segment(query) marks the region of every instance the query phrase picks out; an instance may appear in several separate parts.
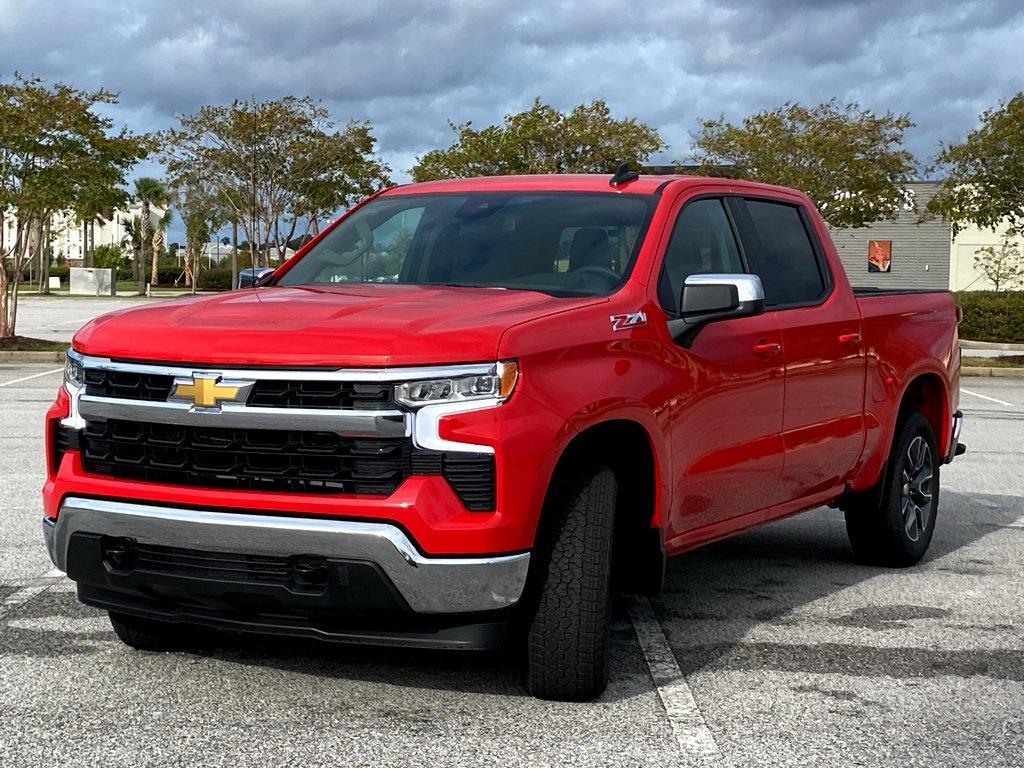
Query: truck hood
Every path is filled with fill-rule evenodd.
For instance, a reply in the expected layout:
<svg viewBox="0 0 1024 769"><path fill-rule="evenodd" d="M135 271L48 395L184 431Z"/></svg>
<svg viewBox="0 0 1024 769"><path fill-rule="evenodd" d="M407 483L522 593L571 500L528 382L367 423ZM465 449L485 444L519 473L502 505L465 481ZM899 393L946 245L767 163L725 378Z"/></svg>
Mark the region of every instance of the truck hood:
<svg viewBox="0 0 1024 769"><path fill-rule="evenodd" d="M600 297L560 298L529 291L481 288L365 284L340 286L271 287L172 300L109 313L87 323L74 337L73 347L85 354L126 359L228 365L283 366L379 367L487 361L496 359L499 340L507 328L524 321L606 300Z"/></svg>

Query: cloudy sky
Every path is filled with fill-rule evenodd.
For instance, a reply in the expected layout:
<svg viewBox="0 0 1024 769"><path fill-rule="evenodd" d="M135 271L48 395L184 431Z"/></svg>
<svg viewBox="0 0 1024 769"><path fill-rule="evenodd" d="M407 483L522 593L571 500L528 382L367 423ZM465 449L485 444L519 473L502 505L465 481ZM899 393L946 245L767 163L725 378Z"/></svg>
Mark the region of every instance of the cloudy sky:
<svg viewBox="0 0 1024 769"><path fill-rule="evenodd" d="M541 98L563 109L596 98L605 98L616 116L635 116L658 129L670 148L658 160L684 160L699 116L735 118L791 100L812 104L835 96L880 111L908 112L918 125L908 135L911 150L927 163L939 142L961 138L983 110L1024 89L1024 4L1017 0L974 2L934 0L765 0L645 0L641 2L468 1L360 2L151 0L0 0L0 78L17 71L86 87L103 86L121 93L114 120L143 132L173 125L176 115L237 97L275 98L288 93L321 99L341 123L351 117L374 122L381 155L400 181L422 152L451 142L447 120L486 125Z"/></svg>

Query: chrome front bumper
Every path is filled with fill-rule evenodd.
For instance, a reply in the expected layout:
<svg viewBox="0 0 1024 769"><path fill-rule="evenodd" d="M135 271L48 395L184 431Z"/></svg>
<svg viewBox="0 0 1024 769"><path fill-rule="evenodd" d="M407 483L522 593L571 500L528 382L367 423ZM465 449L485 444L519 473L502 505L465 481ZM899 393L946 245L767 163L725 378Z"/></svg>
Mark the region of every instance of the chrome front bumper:
<svg viewBox="0 0 1024 769"><path fill-rule="evenodd" d="M62 503L57 520L43 519L43 529L52 562L66 572L68 547L71 536L78 532L136 539L147 544L211 551L280 556L307 555L366 561L377 564L397 588L413 611L426 614L459 613L497 610L517 603L525 587L530 557L528 553L489 557L424 557L399 527L390 524L221 512L156 506L110 500L69 497Z"/></svg>

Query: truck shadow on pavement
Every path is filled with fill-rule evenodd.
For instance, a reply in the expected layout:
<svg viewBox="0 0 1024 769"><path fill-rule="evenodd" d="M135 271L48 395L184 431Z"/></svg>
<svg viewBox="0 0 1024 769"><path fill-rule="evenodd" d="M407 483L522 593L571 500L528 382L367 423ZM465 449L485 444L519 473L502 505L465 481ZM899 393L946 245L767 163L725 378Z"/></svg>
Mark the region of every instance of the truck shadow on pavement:
<svg viewBox="0 0 1024 769"><path fill-rule="evenodd" d="M942 606L942 585L928 585L931 574L973 578L999 574L1007 565L966 550L978 539L1008 526L1024 513L1024 497L943 493L938 530L926 560L910 570L890 570L854 563L840 512L820 510L762 527L678 557L669 562L665 593L651 602L684 676L710 670L765 670L890 675L897 664L901 676L984 675L1016 681L1024 680L1024 651L913 649L815 642L817 626L881 630L904 627L921 620L938 620L954 626L961 621ZM214 633L186 652L208 659L345 680L487 694L526 696L517 656L509 652L494 654L427 651L350 646L240 634ZM73 591L49 591L0 621L0 655L49 656L98 653L112 637L110 631L95 624L103 615L77 603ZM602 700L625 700L652 690L653 685L628 616L620 603L612 630L612 682ZM926 583L910 602L840 610L828 605L810 612L806 606L871 579L899 578L912 574ZM752 628L762 625L795 627L796 643L764 643L745 640ZM985 628L1006 633L1007 627Z"/></svg>
<svg viewBox="0 0 1024 769"><path fill-rule="evenodd" d="M948 608L951 585L975 585L979 579L998 577L1016 566L969 547L983 537L1006 528L1024 514L1024 497L965 494L943 491L937 531L925 560L910 569L890 569L856 563L848 546L841 512L820 510L770 525L686 554L669 565L665 592L651 603L684 676L709 671L772 671L793 673L920 678L979 675L1010 681L1024 681L1024 651L1017 649L947 649L918 641L906 646L893 645L891 637L872 636L872 631L908 631L919 638L925 626L916 623L935 621L968 641L975 631L1015 635L1006 613L1010 606L997 607L1002 621L980 625ZM841 606L827 598L850 588ZM886 581L870 591L863 589L867 580ZM749 640L750 631L757 626L766 631ZM866 643L845 643L847 636ZM850 629L852 633L835 633L835 629ZM983 589L978 601L986 602Z"/></svg>

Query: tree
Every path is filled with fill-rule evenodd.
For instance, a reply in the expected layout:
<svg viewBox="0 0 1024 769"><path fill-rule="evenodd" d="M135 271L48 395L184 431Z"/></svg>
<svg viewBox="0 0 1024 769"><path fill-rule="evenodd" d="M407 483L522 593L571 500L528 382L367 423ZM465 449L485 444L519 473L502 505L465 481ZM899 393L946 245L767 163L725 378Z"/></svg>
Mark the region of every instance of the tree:
<svg viewBox="0 0 1024 769"><path fill-rule="evenodd" d="M993 286L995 291L1016 287L1024 278L1024 262L1021 258L1021 251L1008 235L999 247L985 246L976 250L974 258L974 266Z"/></svg>
<svg viewBox="0 0 1024 769"><path fill-rule="evenodd" d="M812 199L832 227L859 227L883 218L894 219L899 207L906 202L906 183L915 169L914 156L903 147L904 132L914 125L907 115L878 115L853 103L843 105L834 99L810 108L793 103L745 117L740 126L721 118L702 121L693 139L700 173L732 176L801 189Z"/></svg>
<svg viewBox="0 0 1024 769"><path fill-rule="evenodd" d="M93 267L95 224L112 221L114 217L114 210L126 200L125 192L117 187L109 187L105 185L100 185L84 190L73 208L83 227L83 266Z"/></svg>
<svg viewBox="0 0 1024 769"><path fill-rule="evenodd" d="M145 270L143 264L151 260L151 269L150 282L155 286L158 282L158 256L155 249L150 249L152 237L151 206L156 206L164 208L168 205L170 197L165 184L160 180L150 177L141 177L135 181L134 192L134 197L141 205L141 228L142 251L139 276L139 295L145 294ZM147 260L146 255L147 248L152 251L151 259Z"/></svg>
<svg viewBox="0 0 1024 769"><path fill-rule="evenodd" d="M492 125L477 131L469 122L459 125L449 123L457 138L448 149L427 151L410 171L415 181L475 176L544 173L610 173L622 162L629 162L635 169L652 154L665 146L656 130L633 118L615 119L603 99L581 104L565 114L537 98L529 110L505 116L503 125Z"/></svg>
<svg viewBox="0 0 1024 769"><path fill-rule="evenodd" d="M70 209L80 212L101 200L107 203L121 203L127 195L120 189L128 169L147 154L150 145L145 138L130 134L126 129L112 134L113 121L96 113L97 105L116 103L116 95L106 90L84 91L59 83L49 87L38 78L16 75L11 82L0 82L0 210L15 214L15 241L4 243L0 259L0 338L14 335L17 318L17 288L26 264L41 253L46 255L48 224L55 213Z"/></svg>
<svg viewBox="0 0 1024 769"><path fill-rule="evenodd" d="M110 244L102 244L95 247L93 255L94 266L103 269L114 269L118 271L128 268L128 264L121 246Z"/></svg>
<svg viewBox="0 0 1024 769"><path fill-rule="evenodd" d="M121 247L129 249L132 254L133 273L137 281L140 273L144 276L143 247L143 230L140 216L121 219L123 230Z"/></svg>
<svg viewBox="0 0 1024 769"><path fill-rule="evenodd" d="M164 213L157 221L152 235L151 242L153 253L153 262L156 267L159 259L166 254L166 232L173 218L173 212L168 208ZM151 282L155 285L158 281L154 278Z"/></svg>
<svg viewBox="0 0 1024 769"><path fill-rule="evenodd" d="M982 228L993 229L1006 220L1012 233L1024 232L1024 92L1019 92L1006 103L982 113L980 117L981 125L969 133L962 143L942 145L931 170L943 170L946 176L937 194L929 201L928 211L950 218L956 232L965 221Z"/></svg>
<svg viewBox="0 0 1024 769"><path fill-rule="evenodd" d="M325 108L308 98L286 97L273 101L237 100L229 106L205 106L193 115L180 117L180 128L164 133L164 158L173 185L194 185L200 178L225 205L244 232L254 265L267 264L272 246L283 256L287 242L301 223L315 230L319 219L353 203L357 199L390 184L387 166L372 156L375 142L369 122L351 122L340 131Z"/></svg>
<svg viewBox="0 0 1024 769"><path fill-rule="evenodd" d="M211 235L225 223L229 213L223 208L223 200L213 186L202 178L192 178L180 175L171 189L174 196L174 204L180 214L185 230L186 241L185 246L184 271L185 284L192 287L193 292L198 288L199 272L201 265L201 256L203 245L208 242Z"/></svg>

